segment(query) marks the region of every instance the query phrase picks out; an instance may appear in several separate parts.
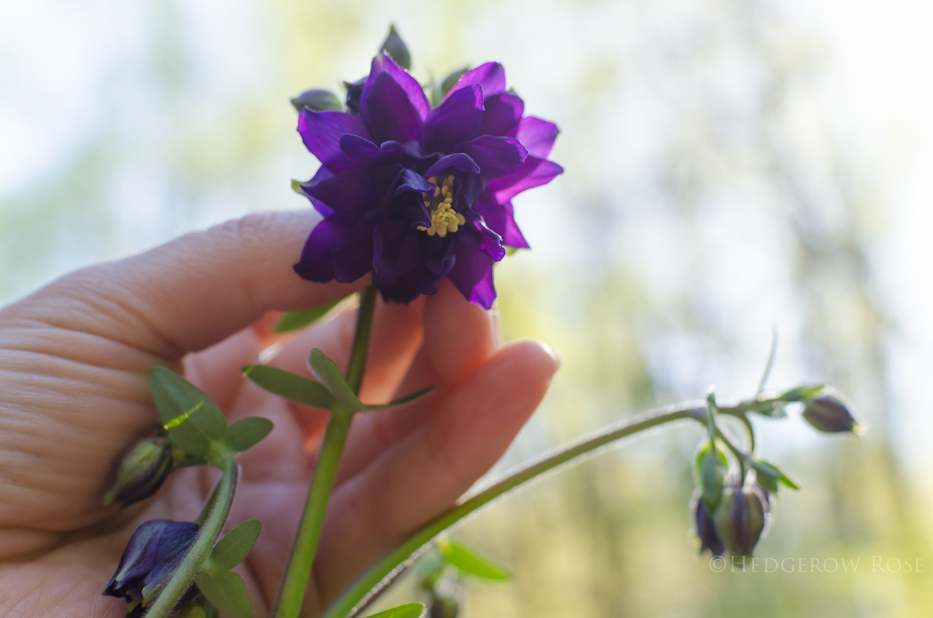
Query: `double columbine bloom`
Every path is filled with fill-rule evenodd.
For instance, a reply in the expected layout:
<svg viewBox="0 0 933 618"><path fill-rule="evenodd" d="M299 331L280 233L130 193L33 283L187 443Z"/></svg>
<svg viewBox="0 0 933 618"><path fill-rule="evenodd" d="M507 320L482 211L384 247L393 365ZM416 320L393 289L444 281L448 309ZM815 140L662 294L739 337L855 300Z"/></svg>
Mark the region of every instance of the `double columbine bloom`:
<svg viewBox="0 0 933 618"><path fill-rule="evenodd" d="M468 300L488 309L496 297L492 266L505 256L505 247L529 247L515 221L511 199L525 190L547 183L564 170L547 159L559 131L554 123L524 114L523 99L506 91L505 71L499 63L487 63L465 73L433 110L420 84L386 54L375 57L367 80L349 87L348 112L302 110L297 128L308 150L323 164L311 181L297 185L324 218L312 231L295 271L306 280L351 282L372 271L373 282L386 300L407 303L422 294L435 294L439 280L447 277Z"/></svg>

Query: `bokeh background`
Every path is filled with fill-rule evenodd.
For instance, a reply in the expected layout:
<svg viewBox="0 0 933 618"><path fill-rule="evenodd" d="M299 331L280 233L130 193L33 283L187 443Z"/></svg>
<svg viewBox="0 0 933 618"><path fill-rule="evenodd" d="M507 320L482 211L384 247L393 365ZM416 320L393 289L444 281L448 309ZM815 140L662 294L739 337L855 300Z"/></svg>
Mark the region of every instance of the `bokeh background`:
<svg viewBox="0 0 933 618"><path fill-rule="evenodd" d="M514 583L471 586L465 617L927 617L933 607L933 535L930 531L932 423L927 396L933 361L931 216L933 153L930 11L918 2L718 0L496 0L375 3L220 0L35 0L0 3L0 302L11 302L75 267L139 252L177 235L255 210L306 208L289 180L310 178L318 163L302 148L289 98L312 86L333 88L362 76L392 21L411 47L414 75L424 81L465 65L500 59L530 113L557 121L563 132L552 157L567 169L555 182L516 199L518 219L534 249L507 259L496 271L505 337L536 337L552 343L564 360L551 394L494 474L565 440L653 406L700 397L711 384L723 399L752 395L767 356L773 327L780 337L771 387L826 379L848 394L869 431L861 439L818 436L798 419L758 422L762 455L779 463L804 490L780 496L772 529L758 547L759 558L861 560L855 573L714 573L689 533L690 462L701 431L690 425L656 431L554 476L482 512L454 535L515 571ZM902 561L900 573L872 571L873 556ZM923 572L906 573L906 558L925 560ZM392 598L411 598L411 582L403 582Z"/></svg>

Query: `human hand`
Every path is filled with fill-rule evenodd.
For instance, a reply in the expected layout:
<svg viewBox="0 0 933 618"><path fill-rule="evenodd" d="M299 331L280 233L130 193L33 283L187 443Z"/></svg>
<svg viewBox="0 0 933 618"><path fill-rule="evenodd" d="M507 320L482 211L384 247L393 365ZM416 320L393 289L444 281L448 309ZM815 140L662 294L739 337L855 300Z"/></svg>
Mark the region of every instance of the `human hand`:
<svg viewBox="0 0 933 618"><path fill-rule="evenodd" d="M184 237L139 256L78 270L0 312L0 608L2 617L123 616L125 603L101 595L133 530L149 519L194 520L216 481L215 470L196 468L176 472L156 496L124 511L100 503L118 458L136 439L151 432L156 416L148 386L148 371L157 364L182 371L223 409L231 419L263 415L276 423L271 435L238 458L243 470L229 525L254 517L264 522L262 534L239 572L245 577L256 617L266 616L277 591L306 495L327 413L277 398L243 379L240 367L255 362L269 339L257 323L269 310L294 310L337 300L367 284L313 284L300 280L290 269L313 221L310 213L264 213ZM419 299L409 305L378 304L361 400L376 403L434 384L433 393L402 408L357 415L345 450L307 594L304 615L317 616L359 574L413 530L447 508L499 458L540 401L559 362L545 346L529 341L499 347L492 317L467 301L445 281L438 295ZM346 365L355 322L351 311L285 340L271 364L310 377L305 361L312 346L320 348L342 368Z"/></svg>

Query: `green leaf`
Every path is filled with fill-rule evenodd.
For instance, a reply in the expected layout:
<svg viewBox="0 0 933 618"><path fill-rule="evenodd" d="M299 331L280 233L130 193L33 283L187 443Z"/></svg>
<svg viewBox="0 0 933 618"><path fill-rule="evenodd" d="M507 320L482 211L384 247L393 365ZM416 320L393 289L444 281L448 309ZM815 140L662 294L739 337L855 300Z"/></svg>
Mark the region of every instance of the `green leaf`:
<svg viewBox="0 0 933 618"><path fill-rule="evenodd" d="M447 562L463 573L489 580L498 581L505 581L511 579L512 575L506 570L481 557L461 544L449 541L442 541L438 543L438 548Z"/></svg>
<svg viewBox="0 0 933 618"><path fill-rule="evenodd" d="M366 617L367 618L420 618L423 614L425 610L425 606L420 603L411 603L380 612Z"/></svg>
<svg viewBox="0 0 933 618"><path fill-rule="evenodd" d="M355 412L365 409L365 405L361 403L336 365L320 350L315 348L310 352L309 363L313 372L334 398L350 411Z"/></svg>
<svg viewBox="0 0 933 618"><path fill-rule="evenodd" d="M203 392L179 375L163 367L154 367L149 374L150 389L161 420L176 444L189 455L196 457L204 457L209 453L211 442L218 441L223 438L227 429L225 419L221 411Z"/></svg>
<svg viewBox="0 0 933 618"><path fill-rule="evenodd" d="M237 451L244 451L250 448L267 436L274 426L271 420L260 417L249 417L238 420L229 426L225 440L226 444L233 449Z"/></svg>
<svg viewBox="0 0 933 618"><path fill-rule="evenodd" d="M252 618L252 612L247 590L245 584L240 575L230 570L215 572L204 571L198 575L195 582L200 590L210 603L216 606L219 610L240 618Z"/></svg>
<svg viewBox="0 0 933 618"><path fill-rule="evenodd" d="M317 306L309 309L289 312L285 313L276 325L274 329L274 333L283 333L299 329L309 325L319 320L332 310L340 301Z"/></svg>
<svg viewBox="0 0 933 618"><path fill-rule="evenodd" d="M751 460L751 466L756 472L756 476L760 484L771 493L777 494L779 483L784 485L794 490L799 490L799 487L785 475L782 471L772 464L761 460Z"/></svg>
<svg viewBox="0 0 933 618"><path fill-rule="evenodd" d="M724 470L728 467L728 462L722 449L716 449L713 442L709 441L699 449L695 457L694 470L696 484L701 492L701 498L710 513L714 512L719 503L722 494L724 481Z"/></svg>
<svg viewBox="0 0 933 618"><path fill-rule="evenodd" d="M239 524L220 540L214 548L210 557L214 569L221 570L231 569L243 561L259 536L262 526L261 522L257 519L250 519Z"/></svg>
<svg viewBox="0 0 933 618"><path fill-rule="evenodd" d="M323 384L275 367L260 365L247 365L243 370L244 374L252 381L264 389L287 399L312 406L330 409L334 402L334 398Z"/></svg>
<svg viewBox="0 0 933 618"><path fill-rule="evenodd" d="M380 404L366 405L365 410L373 410L384 409L407 404L412 402L420 398L434 390L435 387L429 386L407 396L392 401L385 404Z"/></svg>
<svg viewBox="0 0 933 618"><path fill-rule="evenodd" d="M819 394L825 387L825 384L817 384L813 385L802 386L790 389L781 394L778 398L779 400L787 402L796 402L812 398Z"/></svg>

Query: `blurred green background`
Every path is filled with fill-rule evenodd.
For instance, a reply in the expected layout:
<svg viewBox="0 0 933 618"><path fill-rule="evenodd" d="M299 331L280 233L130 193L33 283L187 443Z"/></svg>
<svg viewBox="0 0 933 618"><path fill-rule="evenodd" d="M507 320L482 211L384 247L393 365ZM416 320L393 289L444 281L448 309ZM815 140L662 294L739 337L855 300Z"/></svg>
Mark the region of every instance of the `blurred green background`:
<svg viewBox="0 0 933 618"><path fill-rule="evenodd" d="M933 49L922 27L931 17L920 4L818 1L805 6L777 0L530 0L403 2L192 1L38 0L0 6L0 302L10 302L75 267L138 252L182 233L255 210L308 207L290 188L290 179L309 179L318 164L300 144L289 98L310 87L333 88L362 76L392 21L413 52L413 73L424 82L466 64L500 60L530 113L556 121L563 130L552 157L567 169L555 182L515 199L519 222L532 246L496 268L502 326L507 338L540 337L559 351L564 364L546 401L493 475L572 437L648 408L701 395L713 383L722 400L752 395L776 326L780 341L771 387L826 379L848 394L869 431L862 439L818 436L798 419L757 422L762 455L780 464L804 489L780 496L770 534L758 545L759 558L860 560L856 572L714 573L690 533L691 459L701 432L691 425L658 430L536 484L472 518L455 536L517 573L509 585L473 585L465 615L539 618L641 616L670 618L928 616L933 605L933 535L929 532L931 423L925 385L933 365L929 180L933 101L926 63ZM873 556L901 560L900 573L873 571ZM907 560L925 560L923 572L905 572ZM393 600L414 594L403 581Z"/></svg>

